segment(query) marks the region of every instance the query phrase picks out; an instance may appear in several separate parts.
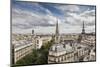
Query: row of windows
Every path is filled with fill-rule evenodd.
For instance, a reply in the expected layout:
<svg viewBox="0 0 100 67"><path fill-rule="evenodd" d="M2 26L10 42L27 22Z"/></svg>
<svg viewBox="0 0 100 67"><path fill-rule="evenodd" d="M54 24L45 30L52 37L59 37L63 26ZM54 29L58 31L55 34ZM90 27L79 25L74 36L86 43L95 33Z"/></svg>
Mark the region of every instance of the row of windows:
<svg viewBox="0 0 100 67"><path fill-rule="evenodd" d="M83 50L79 50L78 53L77 57L84 56L84 55L88 55L89 54L89 50L85 49Z"/></svg>
<svg viewBox="0 0 100 67"><path fill-rule="evenodd" d="M20 59L27 55L28 54L32 51L32 47L31 46L26 48L20 50L20 51L15 52L15 57L16 61L15 62Z"/></svg>
<svg viewBox="0 0 100 67"><path fill-rule="evenodd" d="M16 51L17 52L18 52L29 49L29 47L32 47L32 45L25 47Z"/></svg>
<svg viewBox="0 0 100 67"><path fill-rule="evenodd" d="M56 58L52 57L47 58L51 61L60 62L62 62L67 60L72 61L74 58L73 59L74 55L74 54L68 54L70 55L65 56L67 55L60 57ZM53 58L54 58L54 59L53 60Z"/></svg>
<svg viewBox="0 0 100 67"><path fill-rule="evenodd" d="M58 58L54 58L54 60L55 62L62 62L62 61L65 61L68 60L68 62L73 61L74 59L78 58L78 56L83 56L83 55L87 55L88 54L88 50L84 51L82 50L77 53L74 54L70 54L66 56L63 56ZM51 60L52 57L49 57L49 60ZM77 56L77 57L76 56ZM52 60L53 60L53 59Z"/></svg>

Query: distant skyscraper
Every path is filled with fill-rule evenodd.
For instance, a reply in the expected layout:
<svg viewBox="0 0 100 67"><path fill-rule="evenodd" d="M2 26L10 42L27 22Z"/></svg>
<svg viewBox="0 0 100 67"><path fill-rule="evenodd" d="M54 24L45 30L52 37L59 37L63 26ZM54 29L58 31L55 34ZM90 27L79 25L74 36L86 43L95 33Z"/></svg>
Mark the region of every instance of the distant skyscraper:
<svg viewBox="0 0 100 67"><path fill-rule="evenodd" d="M32 30L32 34L34 34L34 30Z"/></svg>
<svg viewBox="0 0 100 67"><path fill-rule="evenodd" d="M82 33L83 34L85 34L85 30L84 23L83 21Z"/></svg>

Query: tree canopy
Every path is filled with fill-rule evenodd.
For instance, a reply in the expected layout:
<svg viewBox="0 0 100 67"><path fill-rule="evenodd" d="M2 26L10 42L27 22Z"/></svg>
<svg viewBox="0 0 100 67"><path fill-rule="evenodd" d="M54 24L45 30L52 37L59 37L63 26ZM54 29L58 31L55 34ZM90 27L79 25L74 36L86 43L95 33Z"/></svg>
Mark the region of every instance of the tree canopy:
<svg viewBox="0 0 100 67"><path fill-rule="evenodd" d="M16 62L16 65L28 65L33 64L31 65L43 64L47 64L48 62L48 52L50 48L50 45L51 47L54 42L54 40L50 40L52 41L49 41L43 45L40 49L35 50L34 48L33 51L31 54L29 54L23 58Z"/></svg>

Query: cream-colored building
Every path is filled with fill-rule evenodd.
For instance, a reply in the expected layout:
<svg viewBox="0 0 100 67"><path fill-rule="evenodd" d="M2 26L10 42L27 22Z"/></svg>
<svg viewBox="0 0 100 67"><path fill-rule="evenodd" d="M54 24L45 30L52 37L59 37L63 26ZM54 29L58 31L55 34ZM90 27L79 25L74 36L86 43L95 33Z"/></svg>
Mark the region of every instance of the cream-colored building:
<svg viewBox="0 0 100 67"><path fill-rule="evenodd" d="M82 44L77 43L73 43L72 47L69 42L68 44L63 44L65 45L59 44L55 44L50 48L48 58L48 63L62 63L69 62L73 62L77 61L75 62L80 61L84 61L82 60L86 57L85 56L89 55L89 48L85 46ZM73 47L73 45L74 45L74 46Z"/></svg>
<svg viewBox="0 0 100 67"><path fill-rule="evenodd" d="M24 57L32 52L33 47L33 43L31 41L21 40L19 41L13 41L12 45L14 45L14 63L16 63L16 62Z"/></svg>
<svg viewBox="0 0 100 67"><path fill-rule="evenodd" d="M48 63L60 63L69 62L73 62L74 60L74 51L72 45L71 47L69 43L67 44L61 43L60 40L59 32L58 27L58 21L56 24L55 40L55 42L50 48L48 56Z"/></svg>
<svg viewBox="0 0 100 67"><path fill-rule="evenodd" d="M73 62L74 61L74 57L73 48L68 44L64 45L60 44L55 44L50 48L48 58L48 63L60 63L69 62Z"/></svg>
<svg viewBox="0 0 100 67"><path fill-rule="evenodd" d="M91 45L95 46L96 41L96 37L93 35L85 35L83 39L82 37L81 43L87 43L90 47Z"/></svg>
<svg viewBox="0 0 100 67"><path fill-rule="evenodd" d="M58 21L56 25L55 41L55 42L50 48L48 56L48 63L62 63L80 61L84 61L84 58L89 55L89 50L91 49L87 46L85 45L87 44L79 43L76 41L74 41L78 39L78 36L76 35L70 35L66 37L67 36L64 37L63 35L62 39L61 39L60 39L59 35L58 26ZM83 33L82 34L86 33L85 32L84 28L83 30ZM61 41L59 40L63 40Z"/></svg>
<svg viewBox="0 0 100 67"><path fill-rule="evenodd" d="M49 42L52 38L52 36L36 36L35 39L35 47L36 49L40 49L44 44L45 46L45 43Z"/></svg>

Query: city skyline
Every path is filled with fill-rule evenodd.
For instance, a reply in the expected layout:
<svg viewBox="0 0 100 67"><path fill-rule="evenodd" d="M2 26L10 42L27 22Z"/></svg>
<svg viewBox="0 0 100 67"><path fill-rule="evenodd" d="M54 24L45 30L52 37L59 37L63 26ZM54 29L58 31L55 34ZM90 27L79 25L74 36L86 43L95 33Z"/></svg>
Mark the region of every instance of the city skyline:
<svg viewBox="0 0 100 67"><path fill-rule="evenodd" d="M82 24L84 21L85 27L86 32L95 32L95 8L96 10L95 6L85 5L77 5L61 4L45 3L40 3L24 2L19 2L17 1L12 3L13 7L12 5L12 32L15 33L31 33L31 30L34 29L35 31L35 33L55 33L55 26L57 19L59 24L59 29L60 33L81 33L82 29Z"/></svg>
<svg viewBox="0 0 100 67"><path fill-rule="evenodd" d="M12 27L11 46L12 53L11 55L12 59L11 60L12 65L10 66L33 65L54 64L55 64L79 62L85 62L96 61L96 34L95 30L96 22L96 6L92 5L87 5L63 4L51 3L33 2L27 2L17 1L13 1L12 4Z"/></svg>

